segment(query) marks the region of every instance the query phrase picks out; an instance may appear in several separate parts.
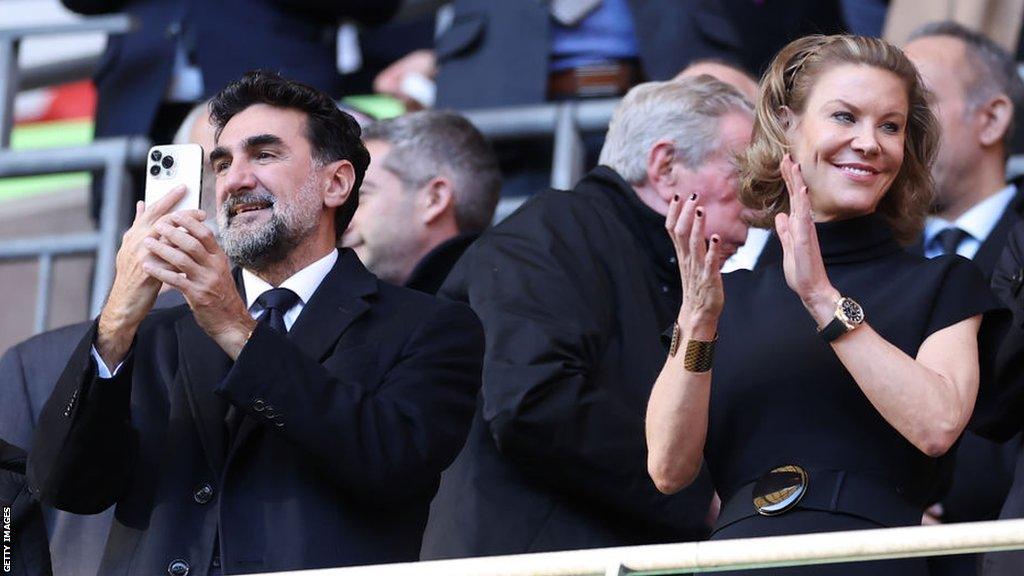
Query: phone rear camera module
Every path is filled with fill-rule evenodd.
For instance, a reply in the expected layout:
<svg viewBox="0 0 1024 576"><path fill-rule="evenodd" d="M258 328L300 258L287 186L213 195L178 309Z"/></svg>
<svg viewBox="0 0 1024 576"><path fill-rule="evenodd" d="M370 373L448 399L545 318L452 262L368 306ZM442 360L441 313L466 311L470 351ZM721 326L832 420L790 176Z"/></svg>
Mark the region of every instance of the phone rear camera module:
<svg viewBox="0 0 1024 576"><path fill-rule="evenodd" d="M152 165L149 171L152 176L157 176L160 174L161 170L160 166L156 164Z"/></svg>
<svg viewBox="0 0 1024 576"><path fill-rule="evenodd" d="M171 168L174 164L174 160L172 156L166 156L162 159L161 163L164 168L167 169Z"/></svg>
<svg viewBox="0 0 1024 576"><path fill-rule="evenodd" d="M161 160L162 154L159 150L152 150L150 156L151 160L155 162L159 162Z"/></svg>

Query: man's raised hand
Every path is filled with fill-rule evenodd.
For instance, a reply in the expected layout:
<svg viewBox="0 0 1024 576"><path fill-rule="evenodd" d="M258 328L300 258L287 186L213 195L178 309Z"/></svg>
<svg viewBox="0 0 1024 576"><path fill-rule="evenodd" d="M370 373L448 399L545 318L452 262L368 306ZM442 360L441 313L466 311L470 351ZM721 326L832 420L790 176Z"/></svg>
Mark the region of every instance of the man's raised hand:
<svg viewBox="0 0 1024 576"><path fill-rule="evenodd" d="M130 348L138 326L152 308L160 289L160 282L144 270L146 264L160 265L145 243L147 238L156 238L158 234L153 227L157 220L168 213L186 193L186 186L178 186L170 191L167 195L148 206L142 201L137 202L135 218L132 225L123 235L122 242L116 257L116 273L111 292L100 315L95 347L106 365L112 369L124 358Z"/></svg>

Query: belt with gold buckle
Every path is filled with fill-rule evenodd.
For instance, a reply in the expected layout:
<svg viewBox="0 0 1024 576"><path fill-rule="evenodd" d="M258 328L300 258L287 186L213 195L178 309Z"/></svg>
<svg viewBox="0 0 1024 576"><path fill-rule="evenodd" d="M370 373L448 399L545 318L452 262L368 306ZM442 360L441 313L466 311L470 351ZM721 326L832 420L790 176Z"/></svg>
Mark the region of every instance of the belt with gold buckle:
<svg viewBox="0 0 1024 576"><path fill-rule="evenodd" d="M753 502L756 511L763 516L773 516L781 514L795 507L807 492L808 484L808 474L803 468L797 465L788 465L775 468L756 481L752 490Z"/></svg>

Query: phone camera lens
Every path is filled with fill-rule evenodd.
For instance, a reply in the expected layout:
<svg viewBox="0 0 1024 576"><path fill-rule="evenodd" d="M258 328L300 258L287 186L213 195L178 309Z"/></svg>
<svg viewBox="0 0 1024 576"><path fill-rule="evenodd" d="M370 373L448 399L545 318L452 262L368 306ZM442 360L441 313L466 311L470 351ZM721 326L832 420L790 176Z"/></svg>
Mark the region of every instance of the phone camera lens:
<svg viewBox="0 0 1024 576"><path fill-rule="evenodd" d="M162 156L161 152L158 150L155 150L151 151L150 157L152 161L156 162L160 161L160 160Z"/></svg>
<svg viewBox="0 0 1024 576"><path fill-rule="evenodd" d="M158 176L160 173L161 169L159 165L152 165L149 171L152 176Z"/></svg>
<svg viewBox="0 0 1024 576"><path fill-rule="evenodd" d="M165 169L169 169L170 168L174 165L174 161L173 157L169 156L165 156L162 160L162 165Z"/></svg>

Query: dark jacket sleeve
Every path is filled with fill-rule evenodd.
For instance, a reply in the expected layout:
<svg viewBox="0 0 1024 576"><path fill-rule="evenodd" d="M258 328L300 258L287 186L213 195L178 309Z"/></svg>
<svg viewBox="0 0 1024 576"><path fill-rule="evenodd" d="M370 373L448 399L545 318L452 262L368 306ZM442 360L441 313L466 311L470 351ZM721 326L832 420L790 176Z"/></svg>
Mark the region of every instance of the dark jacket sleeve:
<svg viewBox="0 0 1024 576"><path fill-rule="evenodd" d="M980 342L982 382L970 428L981 435L997 441L1007 441L1024 427L1024 223L1018 223L1010 233L1007 243L993 273L992 288L1002 302L1012 313L1012 317L997 317L984 322L979 336Z"/></svg>
<svg viewBox="0 0 1024 576"><path fill-rule="evenodd" d="M44 576L52 573L48 542L43 518L38 502L31 497L27 489L24 475L26 455L24 450L0 440L0 503L10 515L5 521L10 520L10 538L4 538L4 549L11 548L11 554L4 556L12 562L5 568L4 573L27 576Z"/></svg>
<svg viewBox="0 0 1024 576"><path fill-rule="evenodd" d="M364 382L340 371L332 371L307 356L292 341L260 324L216 392L255 418L264 422L268 430L282 435L306 452L350 494L395 499L435 489L439 473L451 463L464 441L479 384L483 349L483 334L479 321L467 306L448 302L441 304L413 330L394 365L387 367L381 383ZM269 418L266 406L273 406L273 419ZM334 352L334 356L346 354L346 349Z"/></svg>
<svg viewBox="0 0 1024 576"><path fill-rule="evenodd" d="M0 440L24 450L29 447L33 426L31 404L26 384L24 363L21 352L21 343L10 348L0 360Z"/></svg>
<svg viewBox="0 0 1024 576"><path fill-rule="evenodd" d="M84 15L97 15L115 12L121 10L125 4L125 0L61 0L61 3L68 9L74 12Z"/></svg>
<svg viewBox="0 0 1024 576"><path fill-rule="evenodd" d="M382 24L394 16L402 4L402 0L272 0L284 10L291 11L299 11L336 18L349 18L368 25L375 25Z"/></svg>
<svg viewBox="0 0 1024 576"><path fill-rule="evenodd" d="M96 326L95 322L77 346L40 415L33 440L27 470L30 490L39 500L58 509L81 514L99 513L116 503L128 483L136 446L136 434L130 423L130 403L133 354L129 354L113 379L100 379L91 352Z"/></svg>
<svg viewBox="0 0 1024 576"><path fill-rule="evenodd" d="M597 233L589 235L567 221L572 215L548 209L541 225L528 230L509 227L493 231L469 251L441 291L444 296L468 300L482 320L487 338L482 389L483 417L500 452L528 475L606 512L658 526L675 527L692 519L693 502L660 494L647 474L644 421L635 408L594 380L614 325L612 287L601 263L600 251L615 248L603 245ZM636 382L637 389L646 389L648 382Z"/></svg>

